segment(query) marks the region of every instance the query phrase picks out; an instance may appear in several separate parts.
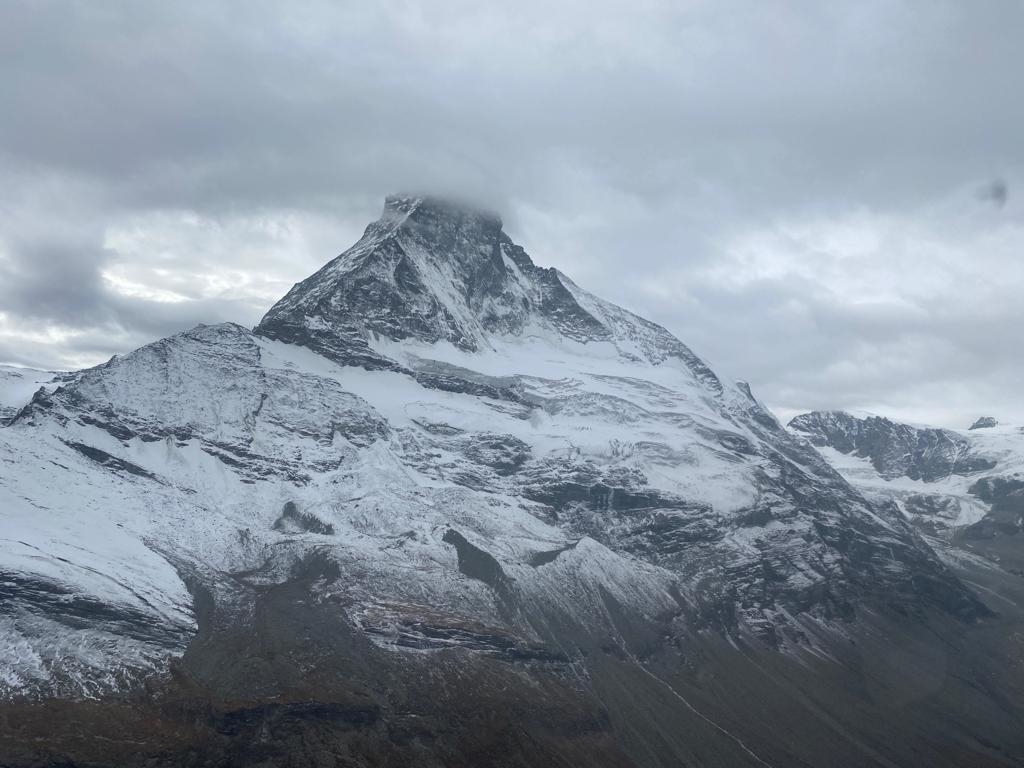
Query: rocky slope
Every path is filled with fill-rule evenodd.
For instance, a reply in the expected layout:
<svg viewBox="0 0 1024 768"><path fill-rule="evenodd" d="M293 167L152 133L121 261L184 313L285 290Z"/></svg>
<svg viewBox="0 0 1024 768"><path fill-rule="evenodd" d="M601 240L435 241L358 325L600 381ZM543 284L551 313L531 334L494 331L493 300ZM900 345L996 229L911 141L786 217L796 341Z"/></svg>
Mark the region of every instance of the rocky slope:
<svg viewBox="0 0 1024 768"><path fill-rule="evenodd" d="M358 243L288 293L252 332L236 325L200 326L42 388L18 404L0 432L0 504L6 522L0 548L0 763L113 765L814 765L1012 765L1024 755L1021 687L1010 623L945 565L897 507L867 500L806 442L785 431L744 385L725 383L668 331L585 292L556 270L537 267L492 214L430 198L392 197Z"/></svg>
<svg viewBox="0 0 1024 768"><path fill-rule="evenodd" d="M1021 528L1019 517L1024 514L1024 428L999 424L990 417L979 419L966 431L900 424L878 416L857 416L843 412L814 412L794 417L788 427L818 447L838 471L867 496L895 505L910 521L929 534L943 534L947 537L987 533L1013 535Z"/></svg>
<svg viewBox="0 0 1024 768"><path fill-rule="evenodd" d="M970 437L948 429L910 426L875 416L858 417L841 411L803 413L790 421L790 428L806 436L816 447L831 447L842 453L868 459L880 477L890 480L900 476L931 483L954 475L965 476L996 466L993 459L979 453L977 442Z"/></svg>

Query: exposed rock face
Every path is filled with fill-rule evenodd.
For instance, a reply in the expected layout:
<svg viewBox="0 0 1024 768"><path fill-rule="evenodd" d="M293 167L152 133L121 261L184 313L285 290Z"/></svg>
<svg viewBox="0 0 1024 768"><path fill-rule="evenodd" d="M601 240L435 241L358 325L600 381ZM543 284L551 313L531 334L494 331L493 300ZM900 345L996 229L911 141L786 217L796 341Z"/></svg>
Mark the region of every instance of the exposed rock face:
<svg viewBox="0 0 1024 768"><path fill-rule="evenodd" d="M660 327L587 294L554 269L535 267L529 256L504 233L498 216L434 198L392 196L386 200L383 218L369 226L357 244L295 287L268 312L255 331L261 336L310 347L338 363L393 369L398 364L371 347L372 338L446 342L467 353L492 348L495 337L542 333L579 343L610 342L624 358L657 364L671 356L682 361L714 391L722 387L713 372L683 344ZM432 372L421 372L421 381L432 386Z"/></svg>
<svg viewBox="0 0 1024 768"><path fill-rule="evenodd" d="M793 418L789 427L821 447L835 451L829 456L838 470L864 494L878 503L894 505L948 557L960 557L964 547L973 558L981 554L995 565L1020 571L1019 563L1024 564L1024 537L1018 536L1024 528L1024 430L985 422L987 418L980 419L968 431L915 427L874 417L860 418L841 412L814 412ZM857 465L858 458L870 461L870 468Z"/></svg>
<svg viewBox="0 0 1024 768"><path fill-rule="evenodd" d="M970 441L952 430L916 427L875 416L860 418L841 411L818 411L796 417L790 421L790 428L805 435L815 446L829 446L841 452L868 458L881 476L890 479L901 476L930 482L953 475L966 475L995 466L993 459L973 453Z"/></svg>
<svg viewBox="0 0 1024 768"><path fill-rule="evenodd" d="M990 505L990 511L980 520L967 528L963 535L971 537L990 537L1000 535L1016 536L1024 531L1024 475L1012 476L989 476L981 478L971 485L968 492ZM1024 551L1024 541L1020 541L1020 546Z"/></svg>
<svg viewBox="0 0 1024 768"><path fill-rule="evenodd" d="M9 515L0 561L11 597L0 605L0 696L6 698L0 753L25 766L63 759L114 765L418 764L423 765L857 765L913 758L944 766L1022 755L1013 691L966 695L960 681L989 671L960 668L944 686L909 661L959 647L994 615L937 557L895 506L867 501L808 444L786 432L745 386L725 383L668 331L585 292L556 270L539 268L503 232L498 217L433 199L394 197L356 245L290 291L252 332L235 325L199 326L39 390L0 431L0 505ZM919 455L907 464L932 473L950 456L937 436L913 438ZM854 430L850 445L894 468L900 458ZM86 742L70 726L39 739L55 711L103 736ZM915 708L896 711L892 691L916 691ZM937 733L962 750L963 762L935 745ZM967 700L982 724L962 715ZM138 705L126 716L125 695Z"/></svg>
<svg viewBox="0 0 1024 768"><path fill-rule="evenodd" d="M0 425L5 424L16 415L18 410L27 402L32 395L40 389L56 386L56 382L67 374L61 374L33 369L10 366L0 365Z"/></svg>
<svg viewBox="0 0 1024 768"><path fill-rule="evenodd" d="M984 429L994 428L998 425L998 421L994 417L988 416L981 416L969 428L969 430Z"/></svg>

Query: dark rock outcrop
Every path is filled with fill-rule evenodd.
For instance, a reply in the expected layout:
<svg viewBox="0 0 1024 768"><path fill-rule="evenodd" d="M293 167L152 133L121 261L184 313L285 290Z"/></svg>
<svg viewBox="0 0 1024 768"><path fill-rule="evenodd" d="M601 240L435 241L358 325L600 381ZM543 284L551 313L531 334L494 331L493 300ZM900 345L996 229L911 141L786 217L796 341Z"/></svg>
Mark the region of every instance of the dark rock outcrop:
<svg viewBox="0 0 1024 768"><path fill-rule="evenodd" d="M988 416L981 416L968 428L971 430L993 428L998 425L998 421L994 417Z"/></svg>

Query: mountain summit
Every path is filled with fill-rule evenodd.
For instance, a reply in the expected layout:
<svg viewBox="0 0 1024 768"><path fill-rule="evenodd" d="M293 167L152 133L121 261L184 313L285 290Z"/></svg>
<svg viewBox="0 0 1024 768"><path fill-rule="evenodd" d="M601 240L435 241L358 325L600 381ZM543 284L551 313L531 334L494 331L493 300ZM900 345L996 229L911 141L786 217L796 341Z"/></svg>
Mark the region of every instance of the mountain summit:
<svg viewBox="0 0 1024 768"><path fill-rule="evenodd" d="M1010 669L995 612L962 582L893 506L869 501L830 466L809 442L786 431L745 385L726 383L669 331L588 293L554 269L541 268L503 232L498 216L433 198L394 196L355 245L293 288L252 331L233 324L198 327L28 391L11 387L0 435L0 506L6 517L0 552L0 763L13 764L181 765L599 765L603 766L885 764L982 765L1024 755Z"/></svg>
<svg viewBox="0 0 1024 768"><path fill-rule="evenodd" d="M307 346L340 363L389 368L395 363L374 347L375 340L446 342L465 352L491 349L503 339L545 335L583 343L608 342L627 359L658 363L673 356L714 387L718 380L706 365L665 329L588 294L554 268L540 268L503 232L500 217L462 204L429 197L390 196L386 201L382 218L371 224L357 244L296 286L268 312L255 330L262 336Z"/></svg>

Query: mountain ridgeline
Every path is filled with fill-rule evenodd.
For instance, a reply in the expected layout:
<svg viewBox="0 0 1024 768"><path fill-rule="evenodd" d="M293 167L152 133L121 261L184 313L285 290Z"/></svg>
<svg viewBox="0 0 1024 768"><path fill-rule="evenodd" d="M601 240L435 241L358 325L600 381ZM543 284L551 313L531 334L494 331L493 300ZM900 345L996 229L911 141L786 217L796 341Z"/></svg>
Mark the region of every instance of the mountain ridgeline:
<svg viewBox="0 0 1024 768"><path fill-rule="evenodd" d="M813 412L794 417L789 428L823 449L835 451L830 456L838 471L877 505L892 505L918 528L945 560L957 564L980 557L989 579L998 574L1009 577L1005 586L1013 590L1024 571L1024 472L1024 428L1000 424L992 417L980 417L966 431L903 424L876 416L856 416L843 412Z"/></svg>
<svg viewBox="0 0 1024 768"><path fill-rule="evenodd" d="M392 196L358 243L290 290L252 331L234 324L197 327L73 375L17 374L18 386L0 390L0 499L9 530L0 544L0 763L5 765L214 766L254 765L594 766L1015 765L1024 760L1022 648L1014 644L1020 617L967 583L959 561L941 552L903 506L850 483L814 446L864 456L885 477L973 477L992 461L953 434L912 433L893 423L854 424L839 414L809 416L787 431L745 386L724 381L669 331L586 292L557 270L536 266L491 213L432 197Z"/></svg>

